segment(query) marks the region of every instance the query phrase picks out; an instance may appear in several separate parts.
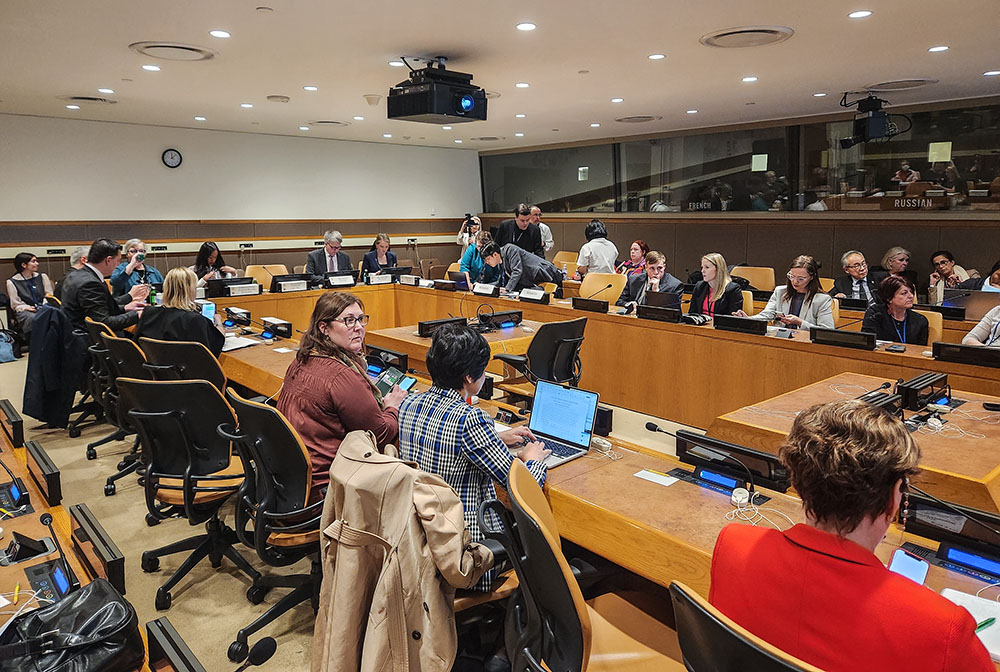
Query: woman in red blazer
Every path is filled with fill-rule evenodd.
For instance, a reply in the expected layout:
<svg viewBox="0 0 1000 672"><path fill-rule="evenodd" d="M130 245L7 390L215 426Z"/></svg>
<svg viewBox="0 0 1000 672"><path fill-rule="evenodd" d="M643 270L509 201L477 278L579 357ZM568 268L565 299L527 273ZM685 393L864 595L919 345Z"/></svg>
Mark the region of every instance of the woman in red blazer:
<svg viewBox="0 0 1000 672"><path fill-rule="evenodd" d="M874 553L899 509L907 478L917 471L919 448L900 420L858 400L843 400L809 408L798 415L778 456L789 470L792 484L801 498L807 521L784 532L732 523L720 532L713 556L710 601L733 620L775 646L826 671L891 670L957 672L990 672L995 670L988 653L974 633L976 623L968 612L928 588L887 570Z"/></svg>

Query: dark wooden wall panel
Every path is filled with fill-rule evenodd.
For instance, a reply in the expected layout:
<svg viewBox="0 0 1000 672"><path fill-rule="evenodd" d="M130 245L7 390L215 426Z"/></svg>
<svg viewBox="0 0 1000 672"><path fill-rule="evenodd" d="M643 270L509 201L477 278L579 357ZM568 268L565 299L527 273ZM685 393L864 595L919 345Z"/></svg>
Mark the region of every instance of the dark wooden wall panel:
<svg viewBox="0 0 1000 672"><path fill-rule="evenodd" d="M776 271L776 279L780 279L781 275L793 258L801 254L811 254L821 263L821 274L825 277L834 277L841 274L839 262L840 252L835 251L833 225L799 225L792 223L779 224L755 224L749 227L747 251L747 262L752 259L752 265L773 267ZM739 260L727 258L732 264Z"/></svg>

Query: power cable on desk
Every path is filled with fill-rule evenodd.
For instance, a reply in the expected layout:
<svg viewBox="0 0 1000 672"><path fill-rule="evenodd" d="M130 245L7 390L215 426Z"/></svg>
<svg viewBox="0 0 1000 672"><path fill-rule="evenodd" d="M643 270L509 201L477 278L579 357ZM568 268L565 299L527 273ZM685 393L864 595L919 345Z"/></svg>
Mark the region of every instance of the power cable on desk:
<svg viewBox="0 0 1000 672"><path fill-rule="evenodd" d="M789 516L776 509L768 507L759 507L751 502L757 493L752 493L751 500L746 504L738 505L732 510L725 515L726 520L733 521L738 520L742 520L754 526L763 520L767 522L780 532L784 530L761 512L766 511L778 514L787 520L792 527L795 524ZM747 515L749 511L751 515Z"/></svg>

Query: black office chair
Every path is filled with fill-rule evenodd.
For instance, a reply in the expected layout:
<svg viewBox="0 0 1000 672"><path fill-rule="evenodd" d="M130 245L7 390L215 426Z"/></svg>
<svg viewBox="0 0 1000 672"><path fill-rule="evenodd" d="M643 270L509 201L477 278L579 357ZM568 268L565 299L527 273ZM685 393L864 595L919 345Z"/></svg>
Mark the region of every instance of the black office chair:
<svg viewBox="0 0 1000 672"><path fill-rule="evenodd" d="M669 587L671 595L678 637L685 666L692 672L740 672L744 670L753 670L761 672L821 672L819 668L798 659L774 647L737 624L722 613L701 596L682 583L675 581Z"/></svg>
<svg viewBox="0 0 1000 672"><path fill-rule="evenodd" d="M218 360L203 344L196 342L158 340L142 337L139 343L148 361L146 368L150 370L155 380L208 380L220 391L225 390L228 380Z"/></svg>
<svg viewBox="0 0 1000 672"><path fill-rule="evenodd" d="M526 355L497 354L492 358L509 365L524 375L532 385L541 380L576 386L582 373L582 366L579 353L583 341L587 318L579 318L574 320L542 324L532 339L527 351Z"/></svg>
<svg viewBox="0 0 1000 672"><path fill-rule="evenodd" d="M310 457L298 434L282 414L268 405L246 400L230 389L226 396L238 415L239 429L225 423L218 426L218 434L234 443L243 463L245 475L236 508L236 534L243 543L255 549L259 558L269 566L280 567L290 565L307 556L311 556L311 573L292 575L264 575L247 590L247 600L258 605L271 587L281 587L294 589L252 623L240 630L228 651L228 658L239 663L247 657L249 637L301 603L309 600L314 611L318 610L322 570L319 558L319 538L323 500L308 505L312 474Z"/></svg>
<svg viewBox="0 0 1000 672"><path fill-rule="evenodd" d="M114 335L112 330L106 325L86 317L84 323L88 345L87 350L91 357L91 365L87 377L87 393L94 402L100 406L102 418L113 421L114 411L112 405L114 401L111 395L111 374L107 349L102 339L103 335ZM117 428L102 438L88 444L85 455L89 461L97 458L96 448L109 442L123 440L127 435ZM80 417L70 425L71 437L73 426L82 419Z"/></svg>
<svg viewBox="0 0 1000 672"><path fill-rule="evenodd" d="M122 378L117 383L122 403L130 408L130 415L141 438L147 463L144 486L148 524L153 525L165 519L176 516L187 518L190 525L206 524L206 533L142 553L141 570L151 572L158 570L160 557L186 551L192 551L173 575L156 592L155 607L160 610L169 609L171 602L170 590L204 558L208 557L213 567L219 567L224 556L255 582L262 577L234 547L238 540L234 531L220 520L219 511L227 499L238 491L243 482L244 469L240 459L232 456L230 442L215 431L221 423L236 423L233 411L213 384L205 380L183 381L150 381Z"/></svg>
<svg viewBox="0 0 1000 672"><path fill-rule="evenodd" d="M506 647L512 671L578 670L585 672L591 663L599 661L601 670L658 670L678 666L677 662L639 642L606 620L586 603L572 569L563 554L557 525L541 488L522 462L515 460L508 474L508 490L512 511L508 511L497 499L484 502L478 513L480 525L487 537L501 543L512 562L520 582L520 596L509 611L505 631ZM492 522L498 519L501 524L499 528Z"/></svg>
<svg viewBox="0 0 1000 672"><path fill-rule="evenodd" d="M117 379L122 378L131 378L145 380L152 380L152 375L144 366L146 360L140 348L130 339L117 337L103 333L101 337L107 351L107 359L111 376L109 391L110 401L108 405L112 412L108 416L119 429L122 439L135 434L135 438L131 451L117 465L118 471L107 479L104 491L105 496L113 496L116 491L115 482L140 469L142 465L140 451L141 439L138 434L129 414L130 409L120 397L117 387Z"/></svg>

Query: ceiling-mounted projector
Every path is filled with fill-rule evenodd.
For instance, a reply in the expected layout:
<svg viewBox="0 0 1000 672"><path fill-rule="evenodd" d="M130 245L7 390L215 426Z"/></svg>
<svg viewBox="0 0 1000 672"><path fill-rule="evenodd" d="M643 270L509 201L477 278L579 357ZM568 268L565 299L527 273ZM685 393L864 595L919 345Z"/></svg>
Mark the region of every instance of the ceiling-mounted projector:
<svg viewBox="0 0 1000 672"><path fill-rule="evenodd" d="M484 90L471 83L473 76L469 74L445 70L444 58L439 57L425 68L417 70L411 68L410 78L389 89L387 100L387 118L434 124L468 122L487 119L487 100Z"/></svg>

